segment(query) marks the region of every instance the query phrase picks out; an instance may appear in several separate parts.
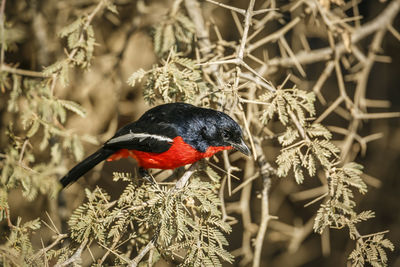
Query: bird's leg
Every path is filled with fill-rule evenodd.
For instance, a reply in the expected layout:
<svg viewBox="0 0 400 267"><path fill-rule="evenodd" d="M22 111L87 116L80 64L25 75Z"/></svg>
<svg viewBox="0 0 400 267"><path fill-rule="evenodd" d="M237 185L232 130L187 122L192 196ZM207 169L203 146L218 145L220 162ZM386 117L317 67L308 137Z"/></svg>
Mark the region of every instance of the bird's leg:
<svg viewBox="0 0 400 267"><path fill-rule="evenodd" d="M141 167L140 167L138 171L139 171L139 175L144 179L153 185L157 185L157 184L152 175L145 169Z"/></svg>
<svg viewBox="0 0 400 267"><path fill-rule="evenodd" d="M176 168L171 175L164 179L163 182L170 181L175 179L179 179L184 173L185 172L185 168L183 167L178 167L180 168Z"/></svg>

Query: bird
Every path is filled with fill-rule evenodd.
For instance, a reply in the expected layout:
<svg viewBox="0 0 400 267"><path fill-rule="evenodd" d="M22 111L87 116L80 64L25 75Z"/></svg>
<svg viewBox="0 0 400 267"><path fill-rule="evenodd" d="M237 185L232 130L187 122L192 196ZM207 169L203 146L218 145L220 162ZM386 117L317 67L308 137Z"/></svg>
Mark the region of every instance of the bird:
<svg viewBox="0 0 400 267"><path fill-rule="evenodd" d="M248 156L252 153L244 141L241 127L226 113L212 109L199 107L186 103L177 102L159 105L148 110L136 121L126 125L118 130L113 137L104 143L102 147L72 168L60 181L63 188L73 183L102 161L112 161L128 157L134 158L139 166L139 173L143 176L148 176L148 169L173 169L194 163L203 158L208 158L220 151L225 150L235 149Z"/></svg>

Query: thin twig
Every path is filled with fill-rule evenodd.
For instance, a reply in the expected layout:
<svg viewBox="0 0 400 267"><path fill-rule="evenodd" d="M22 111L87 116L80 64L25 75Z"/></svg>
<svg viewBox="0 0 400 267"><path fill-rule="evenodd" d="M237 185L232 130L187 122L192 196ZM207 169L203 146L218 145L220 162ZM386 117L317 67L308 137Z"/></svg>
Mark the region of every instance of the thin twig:
<svg viewBox="0 0 400 267"><path fill-rule="evenodd" d="M86 16L86 21L83 28L86 29L89 27L96 14L101 11L104 7L106 3L106 0L101 0L90 14ZM76 46L70 53L67 52L68 59L72 62L75 55L79 50L80 48L80 46ZM79 36L78 43L82 43L84 40L85 36L85 32L83 30Z"/></svg>
<svg viewBox="0 0 400 267"><path fill-rule="evenodd" d="M253 13L255 2L255 0L250 0L248 7L246 11L243 30L243 35L241 40L240 45L237 56L239 59L243 60L245 49L245 47L247 43L247 39L251 23L251 20L254 14Z"/></svg>
<svg viewBox="0 0 400 267"><path fill-rule="evenodd" d="M372 113L358 114L354 114L354 118L359 119L377 119L392 118L396 118L400 117L400 112L385 112L383 113Z"/></svg>
<svg viewBox="0 0 400 267"><path fill-rule="evenodd" d="M173 187L172 192L178 191L178 190L183 188L186 184L189 179L194 172L196 172L198 166L198 162L192 164L189 168L176 183L174 189Z"/></svg>
<svg viewBox="0 0 400 267"><path fill-rule="evenodd" d="M103 263L111 252L112 252L113 248L114 250L118 244L119 241L122 236L123 235L118 235L116 239L113 242L110 248L106 251L102 257L97 263L100 265L104 264Z"/></svg>
<svg viewBox="0 0 400 267"><path fill-rule="evenodd" d="M236 194L234 193L238 192L248 184L252 182L257 179L260 175L260 173L258 172L256 173L251 177L247 179L234 189L231 194Z"/></svg>
<svg viewBox="0 0 400 267"><path fill-rule="evenodd" d="M34 71L30 70L27 70L16 68L9 66L8 65L3 63L3 64L0 65L0 72L6 72L19 75L32 77L41 78L45 78L50 76L44 74L41 72Z"/></svg>
<svg viewBox="0 0 400 267"><path fill-rule="evenodd" d="M21 165L22 165L23 158L25 151L27 144L28 146L29 140L30 139L26 139L23 143L22 148L20 153L19 158L18 164Z"/></svg>
<svg viewBox="0 0 400 267"><path fill-rule="evenodd" d="M69 258L67 260L60 264L56 264L55 267L61 267L68 266L68 265L73 263L79 261L83 250L88 242L88 239L85 239L81 244L74 254Z"/></svg>
<svg viewBox="0 0 400 267"><path fill-rule="evenodd" d="M6 0L2 0L0 8L0 41L1 45L0 52L0 65L3 66L4 62L4 55L5 49L4 51L5 39L5 34L4 36L5 28L4 30L5 19L4 15L5 9Z"/></svg>
<svg viewBox="0 0 400 267"><path fill-rule="evenodd" d="M224 170L226 169L221 168L217 165L209 161L208 160L208 164L221 171L227 174L228 174L228 171ZM230 175L237 180L241 180L241 178L237 177L239 176L234 175L231 173Z"/></svg>
<svg viewBox="0 0 400 267"><path fill-rule="evenodd" d="M129 266L132 267L137 267L140 262L145 255L152 249L153 249L155 245L154 246L154 241L153 239L143 248L142 248L138 255L130 262Z"/></svg>
<svg viewBox="0 0 400 267"><path fill-rule="evenodd" d="M253 224L250 211L250 203L252 192L252 183L248 183L242 190L239 203L239 207L242 218L243 226L243 233L241 250L241 254L243 258L240 263L243 266L249 263L253 260L253 253L251 243L252 236L255 232L257 228L255 224ZM248 159L246 161L244 176L246 181L251 175L252 169L251 167L253 164L252 160Z"/></svg>
<svg viewBox="0 0 400 267"><path fill-rule="evenodd" d="M213 0L205 0L208 2L219 6L233 11L238 13L242 15L245 15L246 10L238 8L224 4Z"/></svg>
<svg viewBox="0 0 400 267"><path fill-rule="evenodd" d="M295 114L290 110L289 112L288 110L288 113L290 116L292 120L299 132L301 136L304 140L309 141L309 137L307 136L305 131L303 127L298 120Z"/></svg>
<svg viewBox="0 0 400 267"><path fill-rule="evenodd" d="M7 220L7 224L9 228L13 228L16 227L12 224L10 215L9 210L9 208L7 207L2 208L4 209L5 216Z"/></svg>
<svg viewBox="0 0 400 267"><path fill-rule="evenodd" d="M266 160L261 147L259 140L256 144L256 148L259 156L258 155L257 161L262 179L263 183L262 195L261 202L261 220L257 235L255 241L254 257L252 266L256 267L260 266L261 257L262 253L263 243L269 220L271 219L269 212L269 192L271 185L271 175L273 171L272 167Z"/></svg>
<svg viewBox="0 0 400 267"><path fill-rule="evenodd" d="M37 259L43 255L48 251L58 244L64 239L68 237L68 235L66 234L58 234L56 238L49 246L45 247L40 250L35 254L32 256L31 261L32 262L33 262Z"/></svg>
<svg viewBox="0 0 400 267"><path fill-rule="evenodd" d="M290 30L294 27L301 21L300 17L296 17L283 27L271 34L270 34L264 38L263 38L252 44L249 44L247 49L248 49L249 54L250 53L261 46L270 42L273 42L277 40L283 36ZM266 64L271 65L269 61L268 63Z"/></svg>
<svg viewBox="0 0 400 267"><path fill-rule="evenodd" d="M391 23L398 13L400 8L400 0L392 0L387 6L383 12L373 20L356 29L351 35L351 42L353 45L357 43L361 40L380 29L386 28ZM346 48L343 42L335 45L335 51L333 51L331 47L322 48L311 51L302 51L294 55L301 65L313 63L330 59L331 55L335 54L339 58L345 51L346 53ZM275 58L266 63L269 67L276 66L289 67L294 66L295 62L292 58ZM249 46L250 50L254 49L255 43L253 46Z"/></svg>
<svg viewBox="0 0 400 267"><path fill-rule="evenodd" d="M231 177L232 170L232 166L229 160L228 154L227 151L223 151L224 168L227 170L227 174L228 188L228 195L231 196L232 194Z"/></svg>

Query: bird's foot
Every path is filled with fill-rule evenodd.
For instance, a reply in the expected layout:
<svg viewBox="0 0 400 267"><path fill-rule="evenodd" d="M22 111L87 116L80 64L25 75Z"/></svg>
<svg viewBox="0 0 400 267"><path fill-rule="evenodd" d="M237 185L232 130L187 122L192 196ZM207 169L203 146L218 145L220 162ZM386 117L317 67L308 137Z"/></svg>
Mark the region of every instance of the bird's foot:
<svg viewBox="0 0 400 267"><path fill-rule="evenodd" d="M139 175L148 182L153 185L158 185L154 178L153 177L147 170L143 168L139 168Z"/></svg>

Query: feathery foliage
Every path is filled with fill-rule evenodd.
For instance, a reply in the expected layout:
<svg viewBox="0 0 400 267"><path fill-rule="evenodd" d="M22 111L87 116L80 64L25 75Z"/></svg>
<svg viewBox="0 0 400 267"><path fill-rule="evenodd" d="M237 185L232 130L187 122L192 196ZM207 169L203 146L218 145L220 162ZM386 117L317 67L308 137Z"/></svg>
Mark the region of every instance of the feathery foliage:
<svg viewBox="0 0 400 267"><path fill-rule="evenodd" d="M152 236L157 235L157 249L164 257L175 259L182 257L182 266L201 266L208 263L217 266L221 266L221 259L232 263L233 257L224 247L229 245L223 233L228 233L232 230L228 223L221 220L220 201L216 194L218 186L218 181L211 182L205 182L193 177L187 185L179 191L172 188L144 183L138 184L137 179L127 185L117 201L112 201L106 192L98 188L92 192L86 190L87 202L76 209L70 218L69 223L72 239L78 243L87 242L98 242L100 246L114 248L119 247L128 241L132 242L138 250L152 240ZM119 257L115 259L120 264L129 264L129 258ZM128 174L114 173L114 177L120 179ZM112 252L117 254L120 253L117 249Z"/></svg>
<svg viewBox="0 0 400 267"><path fill-rule="evenodd" d="M358 214L355 210L356 206L353 190L357 190L362 194L367 193L367 186L361 178L363 166L352 161L341 166L339 154L340 150L331 141L332 135L329 130L320 124L311 122L315 112L314 104L315 98L313 92L307 92L296 89L279 89L275 91L268 91L259 98L266 107L260 118L263 123L267 124L276 114L280 123L286 127L285 132L278 137L278 141L282 146L281 152L276 159L278 176L283 177L287 176L292 169L297 183L304 183L304 170L308 170L308 176L316 176L316 171L320 168L325 172L328 186L327 200L321 204L314 222L314 231L321 234L328 227L340 229L345 227L349 228L349 235L351 239L357 239L357 246L349 257L352 261L353 266L361 266L366 262L376 266L385 266L387 259L384 247L393 250L393 244L387 239L383 239L383 235L379 235L380 238L375 238L373 243L370 239L365 240L359 233L355 225L360 222L365 221L376 216L373 211L364 211Z"/></svg>
<svg viewBox="0 0 400 267"><path fill-rule="evenodd" d="M185 55L189 54L192 50L195 33L195 27L193 23L189 18L179 11L175 12L170 12L169 16L161 21L159 24L154 27L153 37L154 39L154 49L157 55L161 57L169 53L172 48L177 47L176 49Z"/></svg>
<svg viewBox="0 0 400 267"><path fill-rule="evenodd" d="M0 263L3 266L7 266L8 264L16 266L39 266L39 261L34 261L33 255L35 251L34 252L33 246L30 239L30 234L34 231L40 229L40 223L39 219L37 219L23 223L21 217L18 217L16 224L12 227L6 243L0 246L0 250L2 257L0 257Z"/></svg>
<svg viewBox="0 0 400 267"><path fill-rule="evenodd" d="M356 243L356 247L349 256L349 258L352 262L352 266L363 266L368 263L375 267L376 266L387 266L387 257L385 249L394 250L394 246L390 240L384 238L384 233L377 233L368 236L362 237L361 241Z"/></svg>
<svg viewBox="0 0 400 267"><path fill-rule="evenodd" d="M144 93L144 99L151 104L155 103L156 99L162 99L162 101L166 103L175 102L186 102L193 103L195 96L208 90L207 84L202 80L202 72L192 59L181 57L172 50L170 54L166 60L162 60L162 66L153 66L153 68L147 72L141 69L133 73L128 80L128 84L132 86L146 77Z"/></svg>

